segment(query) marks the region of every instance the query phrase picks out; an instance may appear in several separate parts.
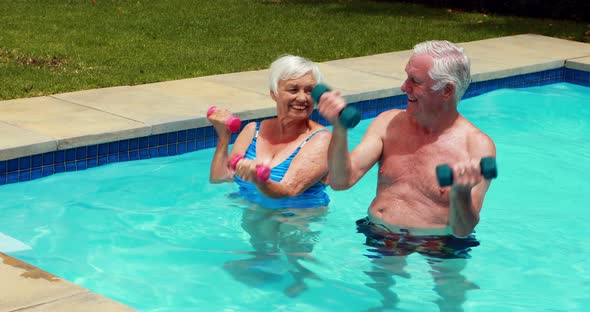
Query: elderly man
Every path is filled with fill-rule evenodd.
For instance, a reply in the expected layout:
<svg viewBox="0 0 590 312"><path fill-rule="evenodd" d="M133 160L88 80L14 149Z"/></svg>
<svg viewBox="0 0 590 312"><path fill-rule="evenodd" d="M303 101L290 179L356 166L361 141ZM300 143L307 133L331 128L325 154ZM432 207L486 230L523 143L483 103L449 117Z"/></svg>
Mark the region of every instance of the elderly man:
<svg viewBox="0 0 590 312"><path fill-rule="evenodd" d="M480 159L489 156L495 157L495 146L493 140L463 117L457 110L457 105L470 83L470 62L462 48L448 41L428 41L416 45L405 69L408 76L401 88L408 96L407 108L403 110L394 109L382 113L372 122L358 146L349 154L348 147L347 130L339 122L338 115L347 104L338 92L326 92L320 97L319 112L333 124L333 133L328 151L330 184L334 190L350 189L374 164L379 163L378 182L376 195L369 208L367 218L357 221L360 231L367 234L369 244L388 248L388 254L404 255L415 252L446 258L464 255L469 247L479 244L471 235L479 221L479 217L485 195L491 182L483 177L480 170ZM454 185L440 188L435 175L435 166L448 163L453 171Z"/></svg>

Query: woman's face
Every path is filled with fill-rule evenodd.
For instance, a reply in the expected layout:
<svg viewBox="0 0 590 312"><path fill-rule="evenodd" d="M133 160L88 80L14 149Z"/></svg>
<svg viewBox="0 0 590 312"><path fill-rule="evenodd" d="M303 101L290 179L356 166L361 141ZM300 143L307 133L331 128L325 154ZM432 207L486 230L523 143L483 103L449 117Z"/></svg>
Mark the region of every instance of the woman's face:
<svg viewBox="0 0 590 312"><path fill-rule="evenodd" d="M277 115L280 117L307 118L310 116L314 108L314 104L311 98L311 91L316 84L316 82L311 72L310 72L298 78L278 81L277 94L274 94L271 90L271 96L277 104Z"/></svg>

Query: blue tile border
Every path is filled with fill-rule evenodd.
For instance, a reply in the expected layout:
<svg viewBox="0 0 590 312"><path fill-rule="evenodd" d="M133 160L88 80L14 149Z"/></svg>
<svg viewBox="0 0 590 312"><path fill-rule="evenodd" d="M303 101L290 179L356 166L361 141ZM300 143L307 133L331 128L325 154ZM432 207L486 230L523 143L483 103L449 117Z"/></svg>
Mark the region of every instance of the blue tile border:
<svg viewBox="0 0 590 312"><path fill-rule="evenodd" d="M7 160L0 161L0 185L28 181L63 172L82 170L112 163L158 157L178 155L216 146L217 140L213 126L203 127L111 142L44 153ZM562 68L472 83L463 98L467 98L483 94L501 88L513 88L539 86L561 82L566 82L590 87L590 72L583 71L562 67ZM362 119L373 118L382 112L394 108L405 108L407 100L406 94L391 97L357 102L349 104L360 110ZM315 110L311 116L312 120L324 125L329 123ZM259 121L265 118L243 121L243 126L252 121ZM232 137L232 143L238 135L235 133Z"/></svg>
<svg viewBox="0 0 590 312"><path fill-rule="evenodd" d="M471 83L463 98L464 99L480 95L495 90L503 88L513 88L530 87L546 85L561 82L570 82L565 80L566 72L571 70L564 67L555 69L532 73L507 77Z"/></svg>
<svg viewBox="0 0 590 312"><path fill-rule="evenodd" d="M590 72L583 71L574 69L566 69L565 72L565 82L566 82L583 86L590 86Z"/></svg>

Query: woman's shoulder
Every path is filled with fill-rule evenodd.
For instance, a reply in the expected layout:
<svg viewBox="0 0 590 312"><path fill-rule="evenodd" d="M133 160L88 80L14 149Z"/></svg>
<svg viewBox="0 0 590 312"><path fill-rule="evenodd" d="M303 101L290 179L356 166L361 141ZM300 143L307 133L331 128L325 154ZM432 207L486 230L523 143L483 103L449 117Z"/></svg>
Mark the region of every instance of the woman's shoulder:
<svg viewBox="0 0 590 312"><path fill-rule="evenodd" d="M311 127L310 131L308 132L309 134L305 140L307 142L312 141L315 149L319 146L328 146L332 135L331 131L325 126L318 124L315 126Z"/></svg>
<svg viewBox="0 0 590 312"><path fill-rule="evenodd" d="M252 121L248 123L244 127L241 132L242 133L254 134L257 128L258 124L258 122L254 121Z"/></svg>
<svg viewBox="0 0 590 312"><path fill-rule="evenodd" d="M327 132L328 134L332 134L331 133L328 127L320 124L312 120L310 120L310 130L312 133L321 132Z"/></svg>
<svg viewBox="0 0 590 312"><path fill-rule="evenodd" d="M250 123L246 124L240 132L238 136L237 142L238 141L243 140L251 141L256 135L257 126L257 122L248 122Z"/></svg>

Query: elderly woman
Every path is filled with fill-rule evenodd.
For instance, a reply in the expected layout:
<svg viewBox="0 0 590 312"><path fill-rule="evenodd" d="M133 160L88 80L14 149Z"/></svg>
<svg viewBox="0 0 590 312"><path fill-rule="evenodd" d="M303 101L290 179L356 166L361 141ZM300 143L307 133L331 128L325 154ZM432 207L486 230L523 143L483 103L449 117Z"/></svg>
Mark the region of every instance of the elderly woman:
<svg viewBox="0 0 590 312"><path fill-rule="evenodd" d="M228 157L227 153L231 135L223 122L229 113L225 110L218 110L209 117L219 137L210 172L210 183L232 182L236 181L240 188L241 196L266 208L299 208L324 207L330 202L325 190L327 175L327 151L331 135L327 128L309 119L314 107L311 95L312 88L321 81L321 73L315 63L302 57L287 55L274 60L270 68L270 96L277 104L277 117L259 122L250 122L238 136ZM260 182L256 176L256 168L261 165L269 166L271 170L270 180ZM234 172L228 165L228 161L237 155L244 155L243 159L238 162Z"/></svg>

